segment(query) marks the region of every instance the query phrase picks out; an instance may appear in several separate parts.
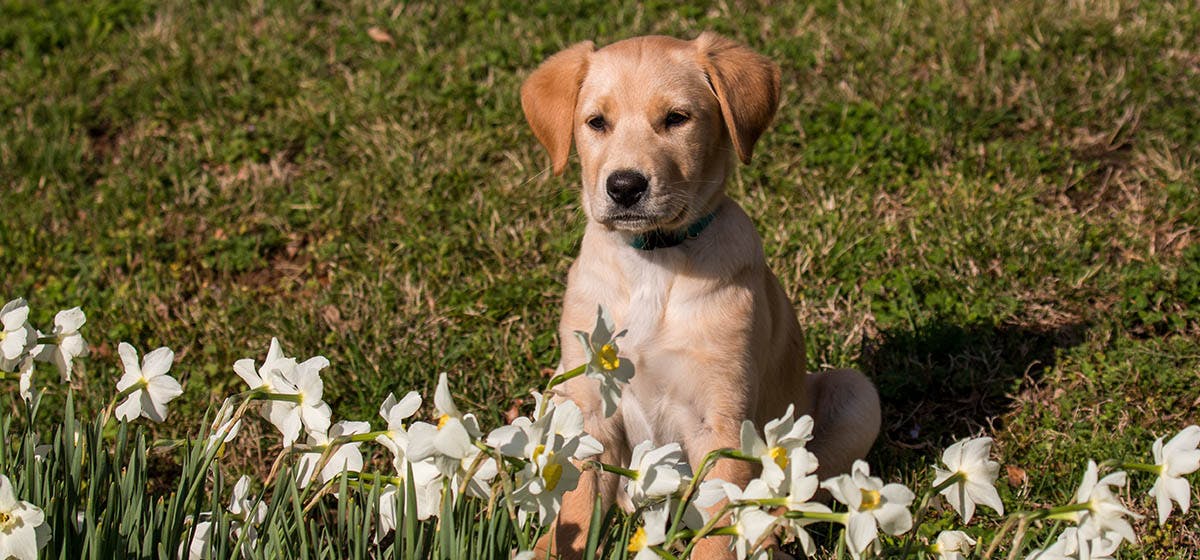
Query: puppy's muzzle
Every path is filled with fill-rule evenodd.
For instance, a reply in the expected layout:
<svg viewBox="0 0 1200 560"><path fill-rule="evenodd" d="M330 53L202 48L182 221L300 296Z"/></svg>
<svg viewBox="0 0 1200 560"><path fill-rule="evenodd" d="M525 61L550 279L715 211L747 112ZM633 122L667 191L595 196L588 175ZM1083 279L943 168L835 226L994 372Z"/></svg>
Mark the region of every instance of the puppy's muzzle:
<svg viewBox="0 0 1200 560"><path fill-rule="evenodd" d="M648 188L648 179L638 171L630 170L619 170L609 175L606 181L606 191L612 201L623 208L630 208L640 201Z"/></svg>

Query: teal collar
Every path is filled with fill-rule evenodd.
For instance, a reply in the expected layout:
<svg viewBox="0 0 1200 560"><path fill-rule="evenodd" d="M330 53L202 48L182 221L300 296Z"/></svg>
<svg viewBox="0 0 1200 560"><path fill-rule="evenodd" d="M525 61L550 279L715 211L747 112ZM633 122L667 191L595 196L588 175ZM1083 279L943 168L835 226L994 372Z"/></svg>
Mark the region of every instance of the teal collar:
<svg viewBox="0 0 1200 560"><path fill-rule="evenodd" d="M704 216L683 230L670 231L656 230L634 236L630 242L630 246L638 250L651 251L657 249L674 247L690 239L695 239L714 220L715 212Z"/></svg>

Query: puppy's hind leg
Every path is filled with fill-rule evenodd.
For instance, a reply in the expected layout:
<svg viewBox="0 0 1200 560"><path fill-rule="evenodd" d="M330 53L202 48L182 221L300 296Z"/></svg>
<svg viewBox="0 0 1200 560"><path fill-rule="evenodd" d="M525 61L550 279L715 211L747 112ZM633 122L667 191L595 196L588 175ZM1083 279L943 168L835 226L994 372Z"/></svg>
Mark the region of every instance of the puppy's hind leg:
<svg viewBox="0 0 1200 560"><path fill-rule="evenodd" d="M819 458L818 476L823 480L830 477L849 472L854 461L864 458L876 439L880 428L881 416L879 398L876 389L869 379L859 371L851 369L821 371L809 374L806 381L808 393L814 404L814 437L807 447Z"/></svg>

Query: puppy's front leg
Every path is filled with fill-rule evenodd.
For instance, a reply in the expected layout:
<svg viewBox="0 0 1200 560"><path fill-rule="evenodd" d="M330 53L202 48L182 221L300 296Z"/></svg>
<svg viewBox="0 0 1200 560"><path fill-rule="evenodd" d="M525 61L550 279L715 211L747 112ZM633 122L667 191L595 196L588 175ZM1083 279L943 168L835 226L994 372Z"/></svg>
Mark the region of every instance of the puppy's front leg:
<svg viewBox="0 0 1200 560"><path fill-rule="evenodd" d="M706 426L704 432L693 441L687 443L690 463L694 469L699 467L704 457L713 450L724 448L738 449L740 445L740 424L735 418L723 418ZM744 461L720 458L704 480L720 479L744 488L754 476L755 472L753 465ZM731 537L725 536L703 538L694 548L694 558L700 560L731 559L736 556L731 548ZM724 500L709 509L709 514L714 515L727 504ZM720 523L728 524L730 520L727 515Z"/></svg>

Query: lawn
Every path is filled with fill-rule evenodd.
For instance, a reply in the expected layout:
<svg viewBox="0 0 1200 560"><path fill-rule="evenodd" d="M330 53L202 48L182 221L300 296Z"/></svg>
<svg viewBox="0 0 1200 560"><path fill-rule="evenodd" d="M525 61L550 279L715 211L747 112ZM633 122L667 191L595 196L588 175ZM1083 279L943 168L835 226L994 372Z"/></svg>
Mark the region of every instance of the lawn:
<svg viewBox="0 0 1200 560"><path fill-rule="evenodd" d="M82 305L93 352L73 384L83 409L97 410L111 397L118 374L117 341L144 349L170 345L186 391L157 435L178 438L241 383L230 367L240 357L262 358L273 335L295 356L327 356L326 393L338 419L372 419L386 394L414 389L430 395L440 371L450 372L459 401L493 427L553 370L560 349L555 330L567 270L582 234L577 167L556 178L519 110L520 81L545 57L578 40L606 43L637 34L692 36L709 29L737 39L778 61L783 71L783 105L748 166L738 168L727 188L752 217L806 330L809 364L862 368L882 389L885 428L870 459L875 470L894 480L921 483L937 451L959 438L983 433L997 438L1005 499L1047 505L1068 501L1088 458L1149 461L1151 441L1200 420L1200 10L1191 2L851 2L685 5L663 2L467 2L461 3L48 1L0 0L0 301L28 298L37 325L48 325L57 309ZM1194 558L1200 543L1195 511L1161 528L1149 511L1131 557ZM273 452L244 437L230 472L264 470Z"/></svg>

